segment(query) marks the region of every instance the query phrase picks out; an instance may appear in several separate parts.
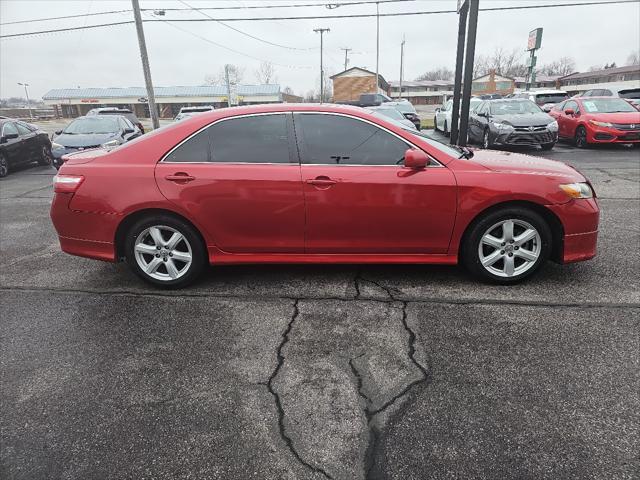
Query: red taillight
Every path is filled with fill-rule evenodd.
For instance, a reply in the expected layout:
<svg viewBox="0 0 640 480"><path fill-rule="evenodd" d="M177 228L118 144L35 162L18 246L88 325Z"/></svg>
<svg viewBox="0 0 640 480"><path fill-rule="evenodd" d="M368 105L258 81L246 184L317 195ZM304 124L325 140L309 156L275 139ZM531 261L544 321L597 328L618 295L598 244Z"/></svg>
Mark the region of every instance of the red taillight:
<svg viewBox="0 0 640 480"><path fill-rule="evenodd" d="M74 193L79 187L83 181L85 177L78 175L72 175L58 174L53 177L54 192L59 193Z"/></svg>

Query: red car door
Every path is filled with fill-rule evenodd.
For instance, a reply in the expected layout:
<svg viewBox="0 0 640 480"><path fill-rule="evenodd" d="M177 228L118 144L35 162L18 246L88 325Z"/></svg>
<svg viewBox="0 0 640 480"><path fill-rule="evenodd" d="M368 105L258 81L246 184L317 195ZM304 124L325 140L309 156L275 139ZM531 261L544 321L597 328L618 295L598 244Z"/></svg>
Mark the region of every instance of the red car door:
<svg viewBox="0 0 640 480"><path fill-rule="evenodd" d="M306 251L310 253L447 253L456 212L456 186L453 174L439 163L420 171L407 169L402 166L404 154L411 145L399 137L372 123L340 114L314 113L300 113L294 115L296 131L300 149L306 210Z"/></svg>
<svg viewBox="0 0 640 480"><path fill-rule="evenodd" d="M299 164L292 134L292 114L261 114L227 118L200 131L172 150L155 168L156 182L164 196L184 209L201 225L222 251L237 253L300 253L304 251L304 204Z"/></svg>
<svg viewBox="0 0 640 480"><path fill-rule="evenodd" d="M563 111L561 111L558 117L559 129L559 136L566 138L572 138L575 136L575 132L580 114L580 110L577 102L573 100L569 100L564 105ZM573 114L564 113L568 110L573 110Z"/></svg>

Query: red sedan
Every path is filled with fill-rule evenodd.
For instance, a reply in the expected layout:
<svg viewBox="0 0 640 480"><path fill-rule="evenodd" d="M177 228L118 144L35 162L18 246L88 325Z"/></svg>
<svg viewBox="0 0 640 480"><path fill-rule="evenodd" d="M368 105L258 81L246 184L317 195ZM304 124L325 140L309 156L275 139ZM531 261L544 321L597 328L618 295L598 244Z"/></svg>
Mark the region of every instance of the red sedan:
<svg viewBox="0 0 640 480"><path fill-rule="evenodd" d="M586 148L589 144L604 143L627 143L640 144L640 112L624 99L613 97L576 97L559 104L551 110L550 114L557 120L559 129L559 137L573 140L577 148Z"/></svg>
<svg viewBox="0 0 640 480"><path fill-rule="evenodd" d="M290 104L219 109L158 130L111 150L93 150L69 155L55 180L51 214L63 252L113 262L124 259L139 276L155 285L177 287L191 283L207 264L256 263L400 263L463 264L479 276L500 283L512 283L530 276L549 258L561 263L591 259L596 253L599 208L590 184L581 173L562 163L506 152L457 150L354 106Z"/></svg>

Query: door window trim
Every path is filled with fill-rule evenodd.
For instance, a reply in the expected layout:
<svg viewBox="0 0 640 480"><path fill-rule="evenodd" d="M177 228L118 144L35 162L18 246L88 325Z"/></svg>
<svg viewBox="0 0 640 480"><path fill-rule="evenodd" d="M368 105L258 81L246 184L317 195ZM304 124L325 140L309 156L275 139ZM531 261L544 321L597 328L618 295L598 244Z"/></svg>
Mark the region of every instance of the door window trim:
<svg viewBox="0 0 640 480"><path fill-rule="evenodd" d="M423 151L429 157L430 161L426 168L436 168L445 167L441 163L430 154L423 149L414 144L408 140L382 126L363 118L358 117L340 112L306 111L294 111L294 129L295 127L295 115L302 114L328 115L345 117L366 123L385 132L390 134L403 142L411 148ZM395 168L402 167L402 164L392 165L353 164L340 164L318 163L302 163L301 157L299 160L301 166L327 166L350 167L391 167ZM295 134L298 151L305 150L300 148L300 141L303 141L303 135L299 142L297 128L293 131L297 132Z"/></svg>
<svg viewBox="0 0 640 480"><path fill-rule="evenodd" d="M279 165L288 166L292 165L296 166L300 166L300 160L297 151L297 147L292 149L292 141L295 142L295 138L292 138L292 112L286 111L284 112L264 112L231 116L218 119L200 128L185 138L173 147L166 153L162 157L158 163L164 163L177 165L182 164L196 164L219 165ZM268 115L284 115L286 121L289 162L242 162L238 161L230 162L212 162L208 161L188 162L178 162L166 161L167 157L175 150L195 136L219 123L229 120L243 118L259 116L266 116ZM298 160L295 162L291 160L296 159Z"/></svg>

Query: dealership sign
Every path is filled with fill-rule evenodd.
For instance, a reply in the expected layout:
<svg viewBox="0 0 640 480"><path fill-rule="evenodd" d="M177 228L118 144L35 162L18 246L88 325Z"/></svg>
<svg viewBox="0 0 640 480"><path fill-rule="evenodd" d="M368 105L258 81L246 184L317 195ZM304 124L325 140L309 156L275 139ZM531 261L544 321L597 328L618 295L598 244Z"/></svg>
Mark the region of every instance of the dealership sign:
<svg viewBox="0 0 640 480"><path fill-rule="evenodd" d="M540 27L531 31L529 34L527 50L535 50L540 48L541 44L542 34L543 28Z"/></svg>
<svg viewBox="0 0 640 480"><path fill-rule="evenodd" d="M99 103L99 100L97 99L81 99L80 102L83 103Z"/></svg>

